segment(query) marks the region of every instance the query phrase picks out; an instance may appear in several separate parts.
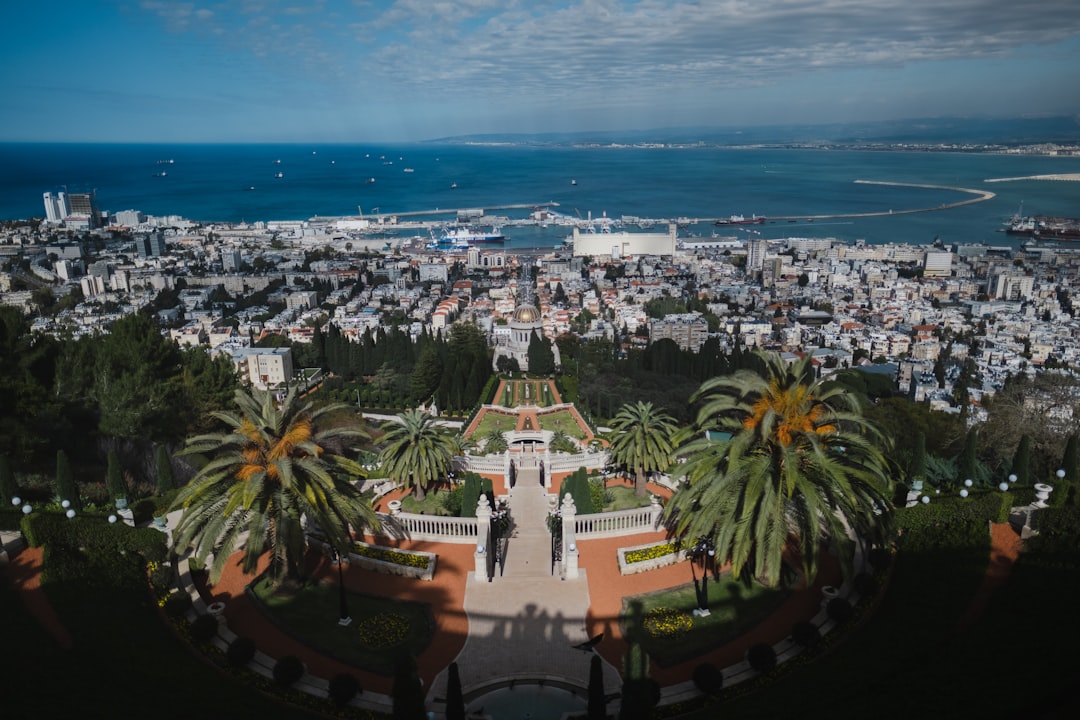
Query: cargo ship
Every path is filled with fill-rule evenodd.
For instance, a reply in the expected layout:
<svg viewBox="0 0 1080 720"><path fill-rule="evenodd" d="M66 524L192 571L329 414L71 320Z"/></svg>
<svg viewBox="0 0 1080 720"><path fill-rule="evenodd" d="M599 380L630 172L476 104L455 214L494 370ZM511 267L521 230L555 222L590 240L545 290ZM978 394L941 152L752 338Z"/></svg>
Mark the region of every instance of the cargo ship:
<svg viewBox="0 0 1080 720"><path fill-rule="evenodd" d="M1075 241L1080 241L1080 218L1069 218L1038 216L1013 216L1005 225L1004 232L1008 234L1030 237L1037 239Z"/></svg>
<svg viewBox="0 0 1080 720"><path fill-rule="evenodd" d="M479 245L503 245L506 239L497 228L493 228L491 232L485 232L470 228L461 227L449 230L437 239L433 238L427 245L427 249L449 249L460 250Z"/></svg>
<svg viewBox="0 0 1080 720"><path fill-rule="evenodd" d="M749 218L747 218L742 215L732 215L728 218L723 218L716 221L715 225L719 226L740 225L756 225L765 223L766 218L762 216L761 217L754 215Z"/></svg>

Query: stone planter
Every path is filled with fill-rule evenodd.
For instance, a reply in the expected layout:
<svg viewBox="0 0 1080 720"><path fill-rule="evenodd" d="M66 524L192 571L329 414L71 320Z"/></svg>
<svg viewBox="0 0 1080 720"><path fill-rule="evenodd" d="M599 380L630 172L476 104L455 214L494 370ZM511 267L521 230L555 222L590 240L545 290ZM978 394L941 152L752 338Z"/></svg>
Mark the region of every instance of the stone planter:
<svg viewBox="0 0 1080 720"><path fill-rule="evenodd" d="M1050 494L1053 490L1053 486L1043 483L1038 483L1034 485L1036 492L1036 503L1041 506L1045 507Z"/></svg>
<svg viewBox="0 0 1080 720"><path fill-rule="evenodd" d="M625 575L644 572L680 562L686 558L685 551L681 550L646 560L634 562L627 562L626 557L628 552L645 549L668 544L668 540L643 545L621 548L617 552L617 558L619 566L620 574Z"/></svg>
<svg viewBox="0 0 1080 720"><path fill-rule="evenodd" d="M387 505L391 515L394 516L401 514L401 508L402 504L400 500L392 500L387 503Z"/></svg>

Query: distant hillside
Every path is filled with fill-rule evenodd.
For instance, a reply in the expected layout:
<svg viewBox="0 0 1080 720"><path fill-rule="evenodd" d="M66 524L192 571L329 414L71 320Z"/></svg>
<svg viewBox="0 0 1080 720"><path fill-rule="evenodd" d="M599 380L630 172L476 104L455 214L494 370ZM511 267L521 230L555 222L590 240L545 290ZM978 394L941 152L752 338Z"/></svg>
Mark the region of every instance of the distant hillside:
<svg viewBox="0 0 1080 720"><path fill-rule="evenodd" d="M935 144L939 143L1017 145L1051 142L1073 144L1080 142L1080 117L1018 118L960 118L950 117L876 122L842 123L815 125L783 125L748 127L682 127L639 130L528 134L502 133L446 137L429 141L435 143L491 143L552 145L609 144L700 144L724 146L806 144L893 144L904 143Z"/></svg>

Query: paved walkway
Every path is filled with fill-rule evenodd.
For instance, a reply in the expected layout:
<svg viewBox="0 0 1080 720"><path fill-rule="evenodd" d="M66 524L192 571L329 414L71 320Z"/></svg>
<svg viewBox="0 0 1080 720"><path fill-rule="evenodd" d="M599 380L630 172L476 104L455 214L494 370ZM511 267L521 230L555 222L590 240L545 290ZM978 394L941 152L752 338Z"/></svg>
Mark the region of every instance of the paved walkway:
<svg viewBox="0 0 1080 720"><path fill-rule="evenodd" d="M464 605L469 621L469 637L457 660L465 694L498 680L519 679L555 679L583 688L587 685L591 653L573 647L589 639L586 620L590 604L590 585L585 574L575 580L565 580L552 573L550 535L545 524L549 505L548 496L536 479L524 473L511 493L510 505L514 526L502 572L490 582L470 572L465 589ZM446 675L441 673L429 694L429 700L445 697ZM621 684L615 667L607 665L605 669L605 687L616 688Z"/></svg>

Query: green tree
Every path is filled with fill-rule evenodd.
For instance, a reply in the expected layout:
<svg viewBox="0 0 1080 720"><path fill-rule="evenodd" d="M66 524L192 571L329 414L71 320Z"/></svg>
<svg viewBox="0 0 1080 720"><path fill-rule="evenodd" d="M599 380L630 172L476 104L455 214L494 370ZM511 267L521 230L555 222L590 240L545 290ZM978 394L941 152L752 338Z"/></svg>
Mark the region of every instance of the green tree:
<svg viewBox="0 0 1080 720"><path fill-rule="evenodd" d="M175 488L175 484L171 461L168 450L165 445L158 445L156 452L156 485L158 494L163 494L172 490Z"/></svg>
<svg viewBox="0 0 1080 720"><path fill-rule="evenodd" d="M601 657L594 653L590 661L590 670L588 688L587 720L606 720L607 716L604 688L603 669Z"/></svg>
<svg viewBox="0 0 1080 720"><path fill-rule="evenodd" d="M428 720L424 703L424 693L418 673L415 659L409 653L397 659L392 689L392 720Z"/></svg>
<svg viewBox="0 0 1080 720"><path fill-rule="evenodd" d="M99 428L105 434L124 439L167 439L177 435L176 413L178 408L182 408L181 357L177 346L163 337L153 318L137 313L125 316L112 324L109 334L102 339L95 358L92 395L100 414Z"/></svg>
<svg viewBox="0 0 1080 720"><path fill-rule="evenodd" d="M379 462L387 476L406 489L413 489L416 501L423 501L430 486L449 472L452 457L449 437L435 422L434 418L417 409L409 409L399 415L397 420L386 424L386 434L383 439L384 445L379 456Z"/></svg>
<svg viewBox="0 0 1080 720"><path fill-rule="evenodd" d="M571 454L576 453L580 450L577 445L566 432L560 429L554 432L548 445L550 450L553 452L567 453Z"/></svg>
<svg viewBox="0 0 1080 720"><path fill-rule="evenodd" d="M926 440L925 432L919 431L916 436L916 440L909 471L909 477L912 481L925 479L927 463Z"/></svg>
<svg viewBox="0 0 1080 720"><path fill-rule="evenodd" d="M57 496L62 500L67 500L77 507L80 507L80 497L68 456L65 450L61 449L57 451L56 464L55 489Z"/></svg>
<svg viewBox="0 0 1080 720"><path fill-rule="evenodd" d="M554 355L550 343L538 332L534 332L531 337L527 352L528 362L528 372L533 375L551 375L555 372Z"/></svg>
<svg viewBox="0 0 1080 720"><path fill-rule="evenodd" d="M0 505L6 508L10 507L12 499L18 495L18 489L10 463L8 456L4 453L0 453Z"/></svg>
<svg viewBox="0 0 1080 720"><path fill-rule="evenodd" d="M243 571L254 572L262 555L270 553L270 574L274 585L300 577L302 562L307 545L304 518L318 526L330 545L341 553L348 549L350 528L357 533L381 527L377 514L352 481L363 474L362 466L341 454L343 443L367 437L346 405L333 404L315 408L310 402L300 400L293 388L279 405L271 391L236 391L235 402L240 412L215 412L215 417L230 429L226 432L190 437L182 454L209 458L189 484L181 490L172 506L184 510L173 537L178 553L193 545L195 557L204 561L212 552L211 581L216 582L234 550L243 549Z"/></svg>
<svg viewBox="0 0 1080 720"><path fill-rule="evenodd" d="M647 473L665 471L674 459L674 438L676 430L673 418L657 410L651 402L639 402L623 405L612 420L609 451L612 461L617 465L624 467L635 475L635 494L641 498L646 494Z"/></svg>
<svg viewBox="0 0 1080 720"><path fill-rule="evenodd" d="M498 454L505 453L508 448L508 443L502 432L494 428L485 436L484 451L484 455Z"/></svg>
<svg viewBox="0 0 1080 720"><path fill-rule="evenodd" d="M106 486L110 499L114 502L119 499L126 499L126 486L123 480L118 454L115 449L110 449L107 454Z"/></svg>
<svg viewBox="0 0 1080 720"><path fill-rule="evenodd" d="M849 529L857 539L879 544L887 537L892 495L891 468L884 455L889 443L860 413L857 402L839 387L826 388L817 380L809 356L789 366L779 355L755 351L760 370L746 370L705 382L694 399L702 402L695 428L696 438L683 449L687 461L677 471L684 481L665 509L665 522L676 537L713 538L718 564L731 563L734 576L753 577L770 586L778 585L787 558L793 552L799 559L808 583L815 577L821 541L834 542L846 575L851 576L855 548L848 535Z"/></svg>
<svg viewBox="0 0 1080 720"><path fill-rule="evenodd" d="M956 481L961 482L966 479L972 479L976 477L978 460L977 456L978 442L978 432L976 428L971 428L968 432L965 441L964 449L961 455Z"/></svg>
<svg viewBox="0 0 1080 720"><path fill-rule="evenodd" d="M415 401L422 402L429 398L439 385L443 370L443 366L437 346L431 342L422 350L410 377L410 394Z"/></svg>
<svg viewBox="0 0 1080 720"><path fill-rule="evenodd" d="M445 712L446 720L465 720L465 706L459 670L456 662L452 662L448 668L447 692Z"/></svg>
<svg viewBox="0 0 1080 720"><path fill-rule="evenodd" d="M1010 468L1010 474L1015 474L1017 478L1017 482L1022 485L1026 485L1030 483L1031 463L1031 439L1029 435L1025 433L1021 437L1014 454Z"/></svg>

